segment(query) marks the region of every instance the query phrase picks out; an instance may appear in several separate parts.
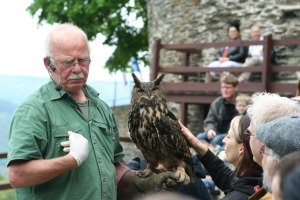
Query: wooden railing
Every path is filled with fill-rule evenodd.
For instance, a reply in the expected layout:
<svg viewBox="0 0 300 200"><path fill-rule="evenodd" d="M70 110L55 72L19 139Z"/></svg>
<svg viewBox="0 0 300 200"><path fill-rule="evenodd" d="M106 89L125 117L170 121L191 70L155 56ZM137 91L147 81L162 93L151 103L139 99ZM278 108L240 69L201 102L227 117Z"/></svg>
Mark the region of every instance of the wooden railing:
<svg viewBox="0 0 300 200"><path fill-rule="evenodd" d="M0 192L1 190L12 189L12 186L8 183L3 183L5 184L0 184ZM0 153L0 159L2 159L7 158L7 153Z"/></svg>
<svg viewBox="0 0 300 200"><path fill-rule="evenodd" d="M181 104L181 120L185 125L187 121L187 107L189 103L210 104L216 97L220 95L220 83L214 82L210 83L200 82L191 82L187 81L189 76L197 76L202 73L211 72L209 71L220 72L224 71L233 72L257 72L261 74L261 81L257 82L239 83L239 91L243 93L265 92L278 93L281 95L290 97L294 95L297 87L295 83L271 82L270 79L272 74L285 71L300 71L300 66L271 66L271 54L272 46L279 45L300 45L300 38L290 39L273 40L271 35L266 35L262 41L242 41L230 42L208 43L175 44L162 44L160 39L156 39L153 49L153 57L151 69L151 78L152 80L158 76L158 73L167 73L179 75L182 75L182 81L177 83L164 82L163 84L165 88L167 101L177 102ZM251 45L263 45L264 60L261 66L249 67L237 67L217 68L213 68L194 66L190 66L190 58L191 54L198 54L201 56L202 49L209 48L218 48L226 46L248 46ZM183 59L182 66L180 67L165 66L163 67L159 65L161 50L174 50L183 53Z"/></svg>

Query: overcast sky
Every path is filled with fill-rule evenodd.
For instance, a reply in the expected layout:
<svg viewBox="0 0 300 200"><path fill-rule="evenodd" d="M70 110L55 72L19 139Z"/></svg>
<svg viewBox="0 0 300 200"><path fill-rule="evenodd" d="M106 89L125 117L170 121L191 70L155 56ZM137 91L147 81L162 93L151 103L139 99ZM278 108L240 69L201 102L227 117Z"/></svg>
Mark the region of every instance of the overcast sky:
<svg viewBox="0 0 300 200"><path fill-rule="evenodd" d="M1 67L0 74L10 75L39 76L47 77L48 74L43 64L43 58L45 55L44 44L45 38L49 30L53 27L49 25L44 25L38 28L37 21L38 21L37 17L33 18L25 9L30 5L33 0L0 0L0 23L1 27L0 42L1 47L0 50L0 55L2 55L1 62ZM121 73L109 75L108 70L104 69L103 67L106 60L113 51L112 47L101 45L105 37L98 35L95 41L90 42L91 50L91 57L92 61L90 67L89 80L113 81L116 80L122 81L123 77ZM148 75L149 71L147 68L141 67L144 80L148 80ZM126 79L130 80L130 75L128 75Z"/></svg>

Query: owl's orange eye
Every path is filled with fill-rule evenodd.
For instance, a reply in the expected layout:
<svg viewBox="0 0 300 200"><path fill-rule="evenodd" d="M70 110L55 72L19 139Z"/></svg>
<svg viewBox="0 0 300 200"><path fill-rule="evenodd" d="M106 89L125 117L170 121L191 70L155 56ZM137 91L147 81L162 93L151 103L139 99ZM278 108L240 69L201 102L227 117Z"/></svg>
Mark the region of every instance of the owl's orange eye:
<svg viewBox="0 0 300 200"><path fill-rule="evenodd" d="M151 90L154 91L158 91L160 89L157 87L155 87Z"/></svg>
<svg viewBox="0 0 300 200"><path fill-rule="evenodd" d="M137 92L139 93L143 93L145 91L142 89L138 89Z"/></svg>

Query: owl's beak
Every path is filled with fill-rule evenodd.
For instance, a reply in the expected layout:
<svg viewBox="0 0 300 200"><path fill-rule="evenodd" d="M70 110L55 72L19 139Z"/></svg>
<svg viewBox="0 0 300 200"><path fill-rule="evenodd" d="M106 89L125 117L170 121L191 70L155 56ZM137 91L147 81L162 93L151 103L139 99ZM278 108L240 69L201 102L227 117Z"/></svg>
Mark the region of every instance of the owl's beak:
<svg viewBox="0 0 300 200"><path fill-rule="evenodd" d="M149 91L148 90L147 95L149 98L149 100L151 96L151 92Z"/></svg>

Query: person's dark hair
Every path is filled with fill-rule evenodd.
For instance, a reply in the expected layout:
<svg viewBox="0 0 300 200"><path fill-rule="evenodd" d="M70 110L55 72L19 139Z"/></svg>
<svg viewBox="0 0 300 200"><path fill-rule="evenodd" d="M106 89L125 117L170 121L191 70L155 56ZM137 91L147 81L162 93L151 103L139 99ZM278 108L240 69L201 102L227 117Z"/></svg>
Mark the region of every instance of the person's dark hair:
<svg viewBox="0 0 300 200"><path fill-rule="evenodd" d="M221 78L221 83L232 84L230 85L237 86L238 84L238 78L235 76L231 74L224 76Z"/></svg>
<svg viewBox="0 0 300 200"><path fill-rule="evenodd" d="M228 29L229 31L230 27L232 27L236 28L237 31L240 32L239 26L241 25L237 22L232 22L234 23L231 23Z"/></svg>
<svg viewBox="0 0 300 200"><path fill-rule="evenodd" d="M250 140L250 136L246 134L245 133L250 124L250 119L248 115L246 114L244 114L241 118L239 124L239 132L241 140L241 141L243 144L244 149L244 153L237 166L234 172L237 176L241 176L252 173L262 173L263 171L260 165L258 165L253 159L253 155L250 146L249 142Z"/></svg>

